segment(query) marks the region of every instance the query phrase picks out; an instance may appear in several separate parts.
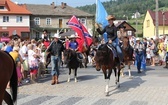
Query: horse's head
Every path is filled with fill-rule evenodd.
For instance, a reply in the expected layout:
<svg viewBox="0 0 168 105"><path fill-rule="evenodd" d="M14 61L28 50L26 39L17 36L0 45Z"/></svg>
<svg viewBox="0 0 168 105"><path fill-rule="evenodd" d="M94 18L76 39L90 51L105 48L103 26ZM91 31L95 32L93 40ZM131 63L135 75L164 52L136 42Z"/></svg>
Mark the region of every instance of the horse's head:
<svg viewBox="0 0 168 105"><path fill-rule="evenodd" d="M74 51L73 51L69 49L68 49L64 51L64 63L67 64L72 58L74 54Z"/></svg>
<svg viewBox="0 0 168 105"><path fill-rule="evenodd" d="M122 38L123 51L124 50L128 50L129 44L129 38L126 36Z"/></svg>
<svg viewBox="0 0 168 105"><path fill-rule="evenodd" d="M100 71L101 67L101 65L106 65L108 60L108 48L106 44L101 44L103 45L100 45L96 53L95 60L96 66L96 70L99 71Z"/></svg>

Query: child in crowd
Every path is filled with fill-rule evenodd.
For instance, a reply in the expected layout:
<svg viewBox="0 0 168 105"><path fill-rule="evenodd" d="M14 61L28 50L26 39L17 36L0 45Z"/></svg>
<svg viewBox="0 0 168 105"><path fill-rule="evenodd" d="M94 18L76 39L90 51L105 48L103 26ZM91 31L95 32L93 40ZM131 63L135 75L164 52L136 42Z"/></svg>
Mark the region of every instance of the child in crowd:
<svg viewBox="0 0 168 105"><path fill-rule="evenodd" d="M151 56L150 53L150 49L148 47L146 50L146 64L149 65L150 65Z"/></svg>
<svg viewBox="0 0 168 105"><path fill-rule="evenodd" d="M28 47L28 59L30 70L30 75L32 83L35 83L35 81L38 69L38 62L37 58L38 58L37 54L35 53L33 49L33 45L31 44L29 44Z"/></svg>
<svg viewBox="0 0 168 105"><path fill-rule="evenodd" d="M17 62L16 71L17 69L18 82L18 86L19 86L23 85L21 83L22 79L21 66L21 62Z"/></svg>

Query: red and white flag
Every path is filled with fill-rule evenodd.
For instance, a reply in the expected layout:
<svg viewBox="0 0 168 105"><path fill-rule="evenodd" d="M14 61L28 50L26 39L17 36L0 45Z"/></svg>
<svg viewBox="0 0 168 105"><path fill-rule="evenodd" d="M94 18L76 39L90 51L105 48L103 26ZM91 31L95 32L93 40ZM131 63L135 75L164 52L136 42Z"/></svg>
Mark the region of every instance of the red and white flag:
<svg viewBox="0 0 168 105"><path fill-rule="evenodd" d="M82 51L84 46L87 46L85 45L90 46L92 43L92 38L87 30L82 23L81 24L79 20L78 22L78 18L77 20L76 16L72 16L71 18L67 23L67 25L71 28L78 34L79 38L78 37L77 41L79 45L79 51L83 52Z"/></svg>

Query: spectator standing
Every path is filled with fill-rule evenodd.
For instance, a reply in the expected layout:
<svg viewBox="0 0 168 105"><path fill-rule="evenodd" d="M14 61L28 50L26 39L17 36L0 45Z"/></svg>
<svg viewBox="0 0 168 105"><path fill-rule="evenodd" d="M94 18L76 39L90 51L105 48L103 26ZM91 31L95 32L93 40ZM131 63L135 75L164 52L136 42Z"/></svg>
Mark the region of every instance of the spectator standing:
<svg viewBox="0 0 168 105"><path fill-rule="evenodd" d="M51 61L52 71L51 69L52 80L51 85L58 84L59 82L58 83L59 71L59 63L61 59L62 54L61 53L64 49L63 43L59 40L60 36L57 34L56 33L53 37L54 39L52 43L51 41L51 44L47 50L47 53L48 51L51 55Z"/></svg>
<svg viewBox="0 0 168 105"><path fill-rule="evenodd" d="M136 43L134 48L135 50L136 59L137 63L137 67L138 73L141 73L141 63L143 59L144 53L144 45L141 43L139 38L136 38Z"/></svg>

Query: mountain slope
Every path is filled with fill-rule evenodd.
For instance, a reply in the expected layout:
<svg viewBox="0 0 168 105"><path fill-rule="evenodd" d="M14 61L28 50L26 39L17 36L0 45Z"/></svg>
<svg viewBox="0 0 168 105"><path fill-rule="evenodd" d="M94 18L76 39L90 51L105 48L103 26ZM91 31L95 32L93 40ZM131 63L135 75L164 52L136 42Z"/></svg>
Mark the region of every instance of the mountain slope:
<svg viewBox="0 0 168 105"><path fill-rule="evenodd" d="M103 4L104 6L108 13L108 14L112 14L116 16L119 19L123 19L124 17L122 16L126 15L124 16L131 18L132 15L137 11L141 13L141 14L145 14L148 9L154 10L155 8L155 0L109 0L111 1L103 2ZM95 14L96 8L96 4L92 4L94 5L89 5L78 7L77 8L89 13L94 14ZM167 7L168 7L168 1L166 0L159 0L159 6L160 8Z"/></svg>

